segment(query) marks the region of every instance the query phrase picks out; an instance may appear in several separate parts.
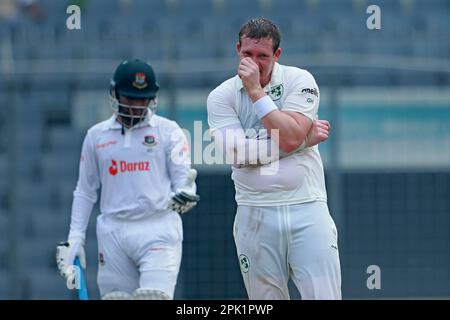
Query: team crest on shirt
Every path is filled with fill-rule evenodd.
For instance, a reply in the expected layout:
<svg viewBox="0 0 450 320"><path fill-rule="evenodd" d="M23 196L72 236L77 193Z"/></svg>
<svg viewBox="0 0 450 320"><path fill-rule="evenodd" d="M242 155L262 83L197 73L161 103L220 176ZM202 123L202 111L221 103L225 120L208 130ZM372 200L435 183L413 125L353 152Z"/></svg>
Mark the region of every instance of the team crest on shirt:
<svg viewBox="0 0 450 320"><path fill-rule="evenodd" d="M270 88L269 93L270 98L274 101L276 101L280 99L283 94L284 90L283 85L281 84L274 86Z"/></svg>
<svg viewBox="0 0 450 320"><path fill-rule="evenodd" d="M250 267L250 263L249 259L246 255L242 254L239 257L239 259L241 270L244 273L248 273Z"/></svg>
<svg viewBox="0 0 450 320"><path fill-rule="evenodd" d="M135 88L139 89L143 89L147 87L148 85L147 81L146 80L146 76L144 72L139 72L135 74L135 79L132 84Z"/></svg>
<svg viewBox="0 0 450 320"><path fill-rule="evenodd" d="M156 137L152 135L148 135L144 137L143 145L147 146L148 147L153 147L157 145L157 143L155 138Z"/></svg>

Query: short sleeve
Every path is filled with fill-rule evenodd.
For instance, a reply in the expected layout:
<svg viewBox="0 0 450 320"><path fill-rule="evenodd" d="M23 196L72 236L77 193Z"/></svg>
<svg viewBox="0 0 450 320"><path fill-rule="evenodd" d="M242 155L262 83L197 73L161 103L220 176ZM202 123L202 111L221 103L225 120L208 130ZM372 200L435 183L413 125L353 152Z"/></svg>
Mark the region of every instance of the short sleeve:
<svg viewBox="0 0 450 320"><path fill-rule="evenodd" d="M234 107L235 101L233 91L227 88L225 88L229 90L224 91L222 87L220 86L210 93L207 100L208 123L211 130L212 131L225 127L232 125L240 124L240 121Z"/></svg>
<svg viewBox="0 0 450 320"><path fill-rule="evenodd" d="M304 70L300 70L303 72L296 77L290 85L288 96L286 98L281 109L281 110L285 111L289 111L298 112L304 115L313 121L317 118L318 109L320 100L319 89L313 76L308 72Z"/></svg>

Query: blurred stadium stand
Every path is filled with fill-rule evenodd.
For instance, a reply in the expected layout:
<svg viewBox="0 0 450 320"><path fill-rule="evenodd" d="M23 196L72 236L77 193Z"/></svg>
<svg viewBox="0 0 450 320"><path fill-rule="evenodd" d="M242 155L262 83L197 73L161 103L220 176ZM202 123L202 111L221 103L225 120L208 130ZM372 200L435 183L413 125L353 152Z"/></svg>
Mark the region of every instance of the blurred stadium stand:
<svg viewBox="0 0 450 320"><path fill-rule="evenodd" d="M206 97L210 90L235 73L237 62L235 47L239 28L249 17L264 16L272 19L281 27L283 52L280 63L305 67L314 74L321 90L320 117L332 120L332 137L320 147L325 166L330 209L338 225L344 298L387 298L450 297L450 121L450 0L337 1L333 0L99 0L69 1L39 0L46 19L36 22L19 13L13 18L0 13L0 299L73 299L75 294L67 289L54 264L55 247L68 233L72 195L77 179L79 154L86 129L110 114L107 97L109 78L119 61L128 57L139 57L147 60L155 67L161 87L159 113L174 119L193 134L193 120L200 121L206 131ZM234 189L228 168L199 165L198 187L202 200L194 211L184 216L184 244L182 265L175 298L192 299L246 299L235 251L232 228L235 211ZM87 232L88 285L92 298L97 298L95 220L98 210L96 206ZM82 11L82 29L72 31L65 29L68 3L79 3ZM370 3L381 6L382 30L371 31L366 28L366 8ZM382 290L368 290L366 268L374 264L381 267Z"/></svg>

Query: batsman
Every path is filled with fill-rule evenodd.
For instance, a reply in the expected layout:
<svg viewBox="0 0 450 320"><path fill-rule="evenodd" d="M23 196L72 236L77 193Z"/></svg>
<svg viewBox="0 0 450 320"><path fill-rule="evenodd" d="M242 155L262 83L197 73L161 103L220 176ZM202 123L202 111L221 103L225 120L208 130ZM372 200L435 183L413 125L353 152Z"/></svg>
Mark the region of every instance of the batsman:
<svg viewBox="0 0 450 320"><path fill-rule="evenodd" d="M57 264L62 276L69 277L76 257L80 259L82 267L86 268L85 246L86 230L93 207L97 200L97 191L101 187L100 214L97 218L98 264L97 282L102 299L168 300L173 298L181 261L183 232L180 214L187 212L197 204L199 197L196 193L196 171L191 168L189 146L186 137L177 123L155 114L159 87L152 67L142 60L123 60L116 69L110 85L111 104L115 113L108 119L89 128L83 143L79 169L79 176L73 199L70 228L67 242L58 245L56 256Z"/></svg>

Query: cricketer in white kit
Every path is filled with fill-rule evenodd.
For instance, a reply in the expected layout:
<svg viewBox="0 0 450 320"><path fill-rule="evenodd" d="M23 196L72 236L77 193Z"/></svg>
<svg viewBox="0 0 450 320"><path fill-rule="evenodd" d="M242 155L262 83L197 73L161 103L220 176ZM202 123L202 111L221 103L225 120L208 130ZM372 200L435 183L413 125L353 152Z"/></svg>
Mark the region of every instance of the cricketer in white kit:
<svg viewBox="0 0 450 320"><path fill-rule="evenodd" d="M232 176L235 186L238 207L233 230L238 257L245 286L250 299L289 299L288 280L292 278L303 299L341 299L341 276L336 227L328 209L323 167L317 144L328 137L329 123L318 120L319 90L314 78L308 71L294 67L286 66L276 63L282 51L279 47L280 36L278 27L266 19L252 19L241 28L237 50L240 60L238 75L225 81L210 93L207 102L209 126L216 141L232 161ZM259 160L260 155L251 151L255 144L268 144L269 149L279 148L279 159L273 159L265 163ZM264 130L278 129L278 142L274 145L273 136L268 137ZM249 165L256 160L259 166ZM275 169L269 169L276 162Z"/></svg>
<svg viewBox="0 0 450 320"><path fill-rule="evenodd" d="M141 60L125 60L117 68L111 83L111 95L116 113L109 119L99 123L89 129L83 143L78 181L74 194L68 241L57 246L57 263L62 275L66 277L70 275L75 257L79 256L82 266L86 265L84 247L86 230L93 207L97 200L97 190L101 187L100 214L97 219L97 234L99 259L98 284L102 299L173 299L174 292L181 261L183 232L181 219L178 213L187 212L195 206L199 198L196 194L195 171L190 166L189 146L184 134L175 122L154 114L156 107L156 94L159 88L152 67Z"/></svg>

